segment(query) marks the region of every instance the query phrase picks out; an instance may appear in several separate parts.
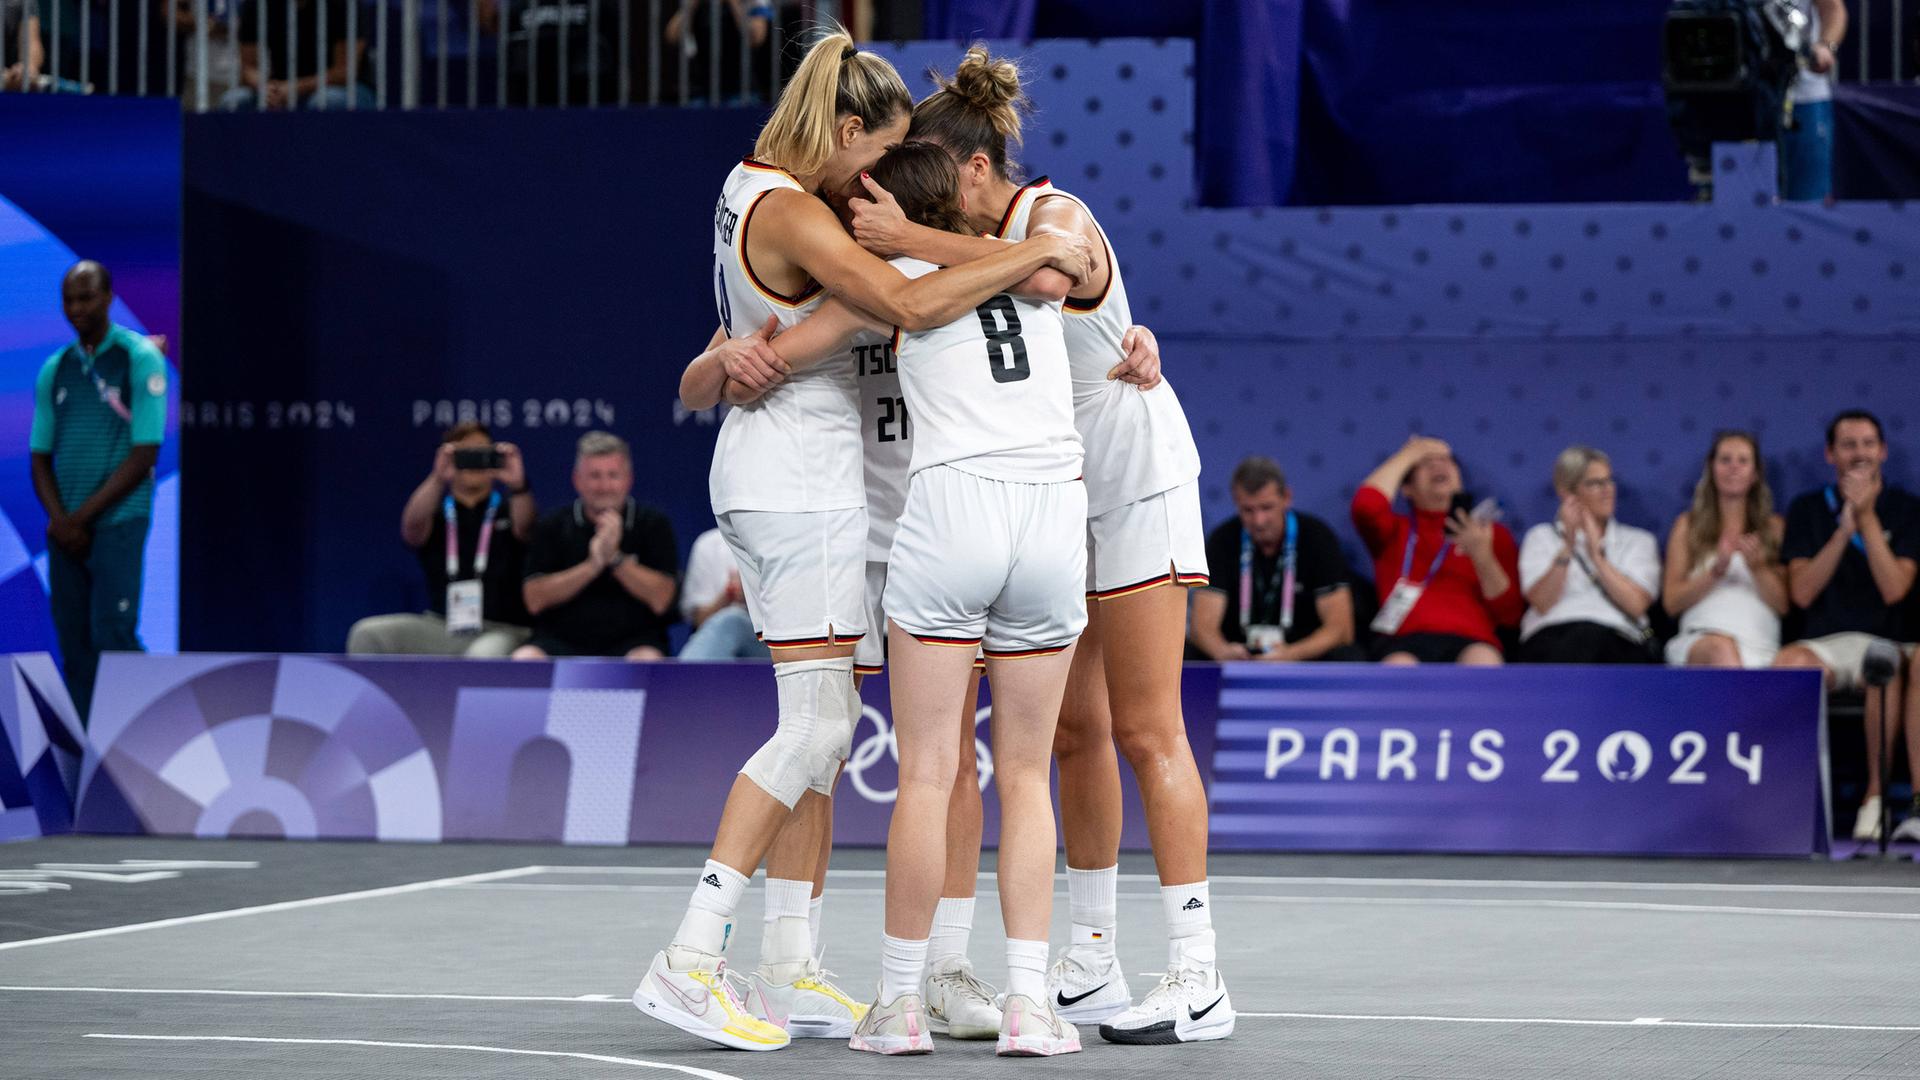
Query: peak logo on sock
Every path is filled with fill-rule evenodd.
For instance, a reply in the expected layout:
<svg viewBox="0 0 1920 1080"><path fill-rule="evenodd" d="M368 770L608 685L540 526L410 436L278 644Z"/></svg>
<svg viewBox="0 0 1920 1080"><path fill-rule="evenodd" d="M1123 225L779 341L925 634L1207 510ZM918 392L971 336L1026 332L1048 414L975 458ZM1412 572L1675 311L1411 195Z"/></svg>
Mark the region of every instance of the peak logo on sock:
<svg viewBox="0 0 1920 1080"><path fill-rule="evenodd" d="M701 879L703 884L717 888L721 888L721 883L716 874L710 873Z"/></svg>
<svg viewBox="0 0 1920 1080"><path fill-rule="evenodd" d="M1202 909L1206 906L1198 897L1192 897L1183 905L1181 910L1186 911L1190 911Z"/></svg>

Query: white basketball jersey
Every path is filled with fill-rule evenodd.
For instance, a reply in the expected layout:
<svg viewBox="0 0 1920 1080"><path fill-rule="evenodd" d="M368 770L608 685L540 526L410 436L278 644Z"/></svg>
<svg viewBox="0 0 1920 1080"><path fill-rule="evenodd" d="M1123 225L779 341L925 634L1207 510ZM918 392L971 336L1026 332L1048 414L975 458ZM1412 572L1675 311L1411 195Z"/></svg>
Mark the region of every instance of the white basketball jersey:
<svg viewBox="0 0 1920 1080"><path fill-rule="evenodd" d="M860 333L851 344L852 361L858 384L864 449L864 470L869 527L868 561L887 561L900 515L904 509L911 459L913 428L901 386L891 339L877 334Z"/></svg>
<svg viewBox="0 0 1920 1080"><path fill-rule="evenodd" d="M1121 339L1133 323L1125 285L1110 242L1100 230L1111 274L1107 291L1096 300L1082 301L1070 297L1064 302L1065 338L1071 364L1075 421L1085 445L1085 473L1091 517L1171 489L1199 477L1200 459L1180 401L1167 379L1148 392L1106 376L1124 357ZM1064 197L1091 211L1082 200L1056 188L1044 176L1017 191L998 236L1015 241L1026 239L1034 205L1045 198Z"/></svg>
<svg viewBox="0 0 1920 1080"><path fill-rule="evenodd" d="M801 371L752 405L729 410L719 433L709 477L710 495L715 514L736 510L803 512L845 509L865 505L857 386L850 359L842 356ZM735 167L726 181L714 218L714 279L720 320L732 337L751 333L775 315L782 330L796 325L823 302L824 293L813 283L797 296L782 295L758 280L747 260L747 238L755 209L769 192L783 188L805 191L786 171L748 160Z"/></svg>
<svg viewBox="0 0 1920 1080"><path fill-rule="evenodd" d="M1080 477L1083 454L1074 421L1063 321L1059 305L1000 294L948 325L921 332L895 332L894 346L903 394L913 422L911 472L945 464L988 479L1022 483L1068 482ZM899 257L892 263L911 279L937 270L932 263Z"/></svg>

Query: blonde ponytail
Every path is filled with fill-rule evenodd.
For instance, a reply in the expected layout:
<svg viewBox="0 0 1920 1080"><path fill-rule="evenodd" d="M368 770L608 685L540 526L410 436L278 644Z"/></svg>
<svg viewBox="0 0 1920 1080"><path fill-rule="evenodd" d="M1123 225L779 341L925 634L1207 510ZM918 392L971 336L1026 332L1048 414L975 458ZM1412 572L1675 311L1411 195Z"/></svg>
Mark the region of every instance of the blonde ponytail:
<svg viewBox="0 0 1920 1080"><path fill-rule="evenodd" d="M883 57L857 49L850 35L836 26L820 37L810 48L756 140L755 158L802 177L819 171L834 156L837 125L844 116L859 116L869 130L882 127L913 107L911 98L897 71Z"/></svg>

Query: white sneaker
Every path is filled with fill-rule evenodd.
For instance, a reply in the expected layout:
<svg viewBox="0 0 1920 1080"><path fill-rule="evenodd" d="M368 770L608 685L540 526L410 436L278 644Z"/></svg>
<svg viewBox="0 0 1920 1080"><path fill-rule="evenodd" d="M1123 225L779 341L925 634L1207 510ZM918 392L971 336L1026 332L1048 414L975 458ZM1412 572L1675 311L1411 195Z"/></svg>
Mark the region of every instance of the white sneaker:
<svg viewBox="0 0 1920 1080"><path fill-rule="evenodd" d="M1141 1003L1100 1026L1101 1037L1115 1043L1156 1045L1224 1039L1233 1033L1236 1016L1223 980L1215 970L1181 965L1168 972Z"/></svg>
<svg viewBox="0 0 1920 1080"><path fill-rule="evenodd" d="M925 1021L923 1001L919 995L907 993L884 1005L877 1001L864 1011L849 1040L849 1047L854 1050L890 1055L931 1053L934 1049L930 1031Z"/></svg>
<svg viewBox="0 0 1920 1080"><path fill-rule="evenodd" d="M727 970L723 958L680 947L672 947L656 955L631 1000L644 1013L688 1033L726 1047L754 1051L776 1050L789 1045L789 1033L752 1015L741 1001L736 976Z"/></svg>
<svg viewBox="0 0 1920 1080"><path fill-rule="evenodd" d="M1870 841L1879 839L1881 827L1882 801L1880 796L1869 796L1862 803L1858 812L1851 839L1857 841Z"/></svg>
<svg viewBox="0 0 1920 1080"><path fill-rule="evenodd" d="M1087 945L1076 945L1065 948L1048 972L1047 993L1050 1006L1065 1020L1075 1023L1100 1023L1129 1008L1133 1002L1116 952L1100 950Z"/></svg>
<svg viewBox="0 0 1920 1080"><path fill-rule="evenodd" d="M932 1031L960 1040L983 1040L996 1038L1001 1030L1002 1012L994 1003L996 991L992 987L976 977L969 961L963 956L956 954L937 959L930 966L923 984L923 994L928 1022Z"/></svg>
<svg viewBox="0 0 1920 1080"><path fill-rule="evenodd" d="M1892 842L1920 842L1920 812L1910 816L1895 829L1891 838Z"/></svg>
<svg viewBox="0 0 1920 1080"><path fill-rule="evenodd" d="M789 981L780 981L780 974L761 968L752 976L746 1003L755 1016L783 1029L793 1038L817 1038L848 1039L853 1035L857 1023L865 1014L868 1007L853 1000L831 981L831 973L810 962L803 973Z"/></svg>
<svg viewBox="0 0 1920 1080"><path fill-rule="evenodd" d="M1045 999L1037 1002L1024 995L1008 995L1003 1002L1001 1023L998 1033L997 1054L1001 1056L1050 1056L1080 1052L1082 1047L1077 1029L1063 1018Z"/></svg>

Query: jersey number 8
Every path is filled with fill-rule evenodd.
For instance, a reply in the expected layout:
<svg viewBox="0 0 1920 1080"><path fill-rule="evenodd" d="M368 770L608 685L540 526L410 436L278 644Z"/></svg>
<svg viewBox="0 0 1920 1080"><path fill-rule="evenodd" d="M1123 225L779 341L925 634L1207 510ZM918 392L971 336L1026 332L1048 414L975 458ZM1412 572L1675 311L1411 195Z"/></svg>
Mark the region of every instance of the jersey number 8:
<svg viewBox="0 0 1920 1080"><path fill-rule="evenodd" d="M1021 382L1031 375L1025 343L1021 335L1022 327L1013 302L1009 296L1002 294L993 297L976 309L986 341L986 350L992 376L997 383Z"/></svg>

